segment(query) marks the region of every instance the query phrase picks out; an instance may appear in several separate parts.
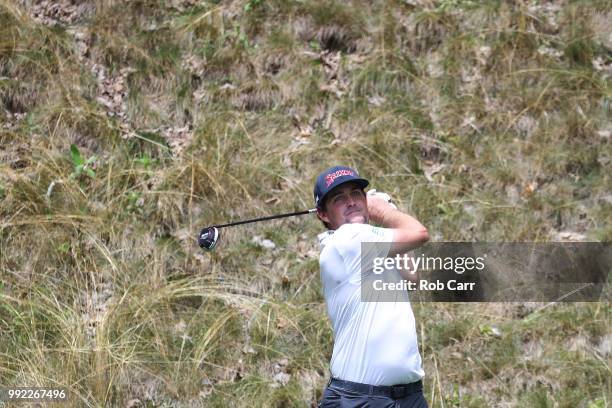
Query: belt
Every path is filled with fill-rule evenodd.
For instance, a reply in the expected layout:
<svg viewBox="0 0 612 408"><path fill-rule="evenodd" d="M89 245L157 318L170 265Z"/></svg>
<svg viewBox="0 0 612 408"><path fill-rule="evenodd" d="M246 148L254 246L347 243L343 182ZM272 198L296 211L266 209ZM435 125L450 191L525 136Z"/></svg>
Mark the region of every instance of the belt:
<svg viewBox="0 0 612 408"><path fill-rule="evenodd" d="M396 399L400 399L412 394L423 391L421 379L413 383L388 386L376 386L331 378L329 384L342 389L349 390L369 395L384 396Z"/></svg>

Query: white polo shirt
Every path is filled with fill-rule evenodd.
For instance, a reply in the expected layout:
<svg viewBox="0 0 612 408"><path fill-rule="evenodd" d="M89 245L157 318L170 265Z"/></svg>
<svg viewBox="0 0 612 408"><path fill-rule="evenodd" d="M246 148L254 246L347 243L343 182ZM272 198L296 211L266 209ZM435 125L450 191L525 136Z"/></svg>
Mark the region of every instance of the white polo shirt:
<svg viewBox="0 0 612 408"><path fill-rule="evenodd" d="M371 258L387 256L393 237L393 230L375 227L368 224L344 224L335 231L328 231L319 235L321 250L320 258L321 278L329 316L333 327L334 335L333 353L330 365L332 376L338 379L373 385L391 385L415 382L422 378L424 374L418 347L414 315L406 294L396 302L361 302L361 242L378 242L384 244L368 246L370 252L362 255L366 258L364 265L372 265Z"/></svg>

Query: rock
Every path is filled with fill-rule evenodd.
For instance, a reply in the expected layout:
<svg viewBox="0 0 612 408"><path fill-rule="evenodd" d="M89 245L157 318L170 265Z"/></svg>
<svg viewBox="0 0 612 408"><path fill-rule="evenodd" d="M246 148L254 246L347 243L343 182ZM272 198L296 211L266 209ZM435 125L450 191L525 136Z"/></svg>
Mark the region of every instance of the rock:
<svg viewBox="0 0 612 408"><path fill-rule="evenodd" d="M126 408L134 408L138 407L142 405L140 400L136 398L128 401L126 405Z"/></svg>
<svg viewBox="0 0 612 408"><path fill-rule="evenodd" d="M520 200L520 193L518 187L515 185L507 185L505 189L506 195L508 197L508 201L513 205L516 205Z"/></svg>
<svg viewBox="0 0 612 408"><path fill-rule="evenodd" d="M104 97L101 96L96 98L96 101L103 105L108 109L111 109L113 106L112 102L110 101L105 97Z"/></svg>
<svg viewBox="0 0 612 408"><path fill-rule="evenodd" d="M199 78L203 77L205 72L205 61L193 55L189 55L183 62L182 67L196 77Z"/></svg>
<svg viewBox="0 0 612 408"><path fill-rule="evenodd" d="M553 234L553 238L555 241L566 242L585 241L587 240L587 236L583 234L577 232L571 231L558 231Z"/></svg>
<svg viewBox="0 0 612 408"><path fill-rule="evenodd" d="M479 128L476 124L476 118L474 115L470 115L465 117L461 125L461 127L470 127L474 129L476 131L480 133L480 129Z"/></svg>
<svg viewBox="0 0 612 408"><path fill-rule="evenodd" d="M436 163L430 166L424 166L424 173L426 177L426 178L429 182L433 182L434 181L433 176L434 175L439 172L446 167L446 165L441 163Z"/></svg>
<svg viewBox="0 0 612 408"><path fill-rule="evenodd" d="M478 62L482 65L486 65L488 59L491 54L491 47L489 46L482 46L476 49L476 55Z"/></svg>
<svg viewBox="0 0 612 408"><path fill-rule="evenodd" d="M371 105L378 107L383 105L386 101L387 100L383 97L376 95L375 95L368 98L368 103Z"/></svg>
<svg viewBox="0 0 612 408"><path fill-rule="evenodd" d="M612 355L612 334L609 333L602 337L599 343L596 347L597 351L598 351L605 357Z"/></svg>
<svg viewBox="0 0 612 408"><path fill-rule="evenodd" d="M603 129L597 131L596 134L600 137L607 140L608 139L610 139L610 137L612 134L612 125L610 125L610 126Z"/></svg>
<svg viewBox="0 0 612 408"><path fill-rule="evenodd" d="M307 371L302 371L297 374L299 378L297 380L300 384L303 394L303 399L306 401L312 401L317 399L317 392L319 389L319 385L322 381L322 376L315 370L305 370Z"/></svg>
<svg viewBox="0 0 612 408"><path fill-rule="evenodd" d="M517 130L528 137L530 137L533 133L538 127L538 122L530 116L526 115L522 115L516 124Z"/></svg>
<svg viewBox="0 0 612 408"><path fill-rule="evenodd" d="M256 354L256 350L252 347L247 345L248 346L243 347L242 352L246 354Z"/></svg>
<svg viewBox="0 0 612 408"><path fill-rule="evenodd" d="M528 361L530 360L534 361L538 361L543 357L544 353L544 348L540 340L531 340L522 345L523 354L523 358Z"/></svg>
<svg viewBox="0 0 612 408"><path fill-rule="evenodd" d="M283 372L276 373L273 378L275 384L272 384L272 387L276 388L278 387L287 385L291 378L291 375Z"/></svg>
<svg viewBox="0 0 612 408"><path fill-rule="evenodd" d="M220 91L231 91L236 89L236 86L230 83L226 83L222 85L219 88Z"/></svg>
<svg viewBox="0 0 612 408"><path fill-rule="evenodd" d="M566 344L566 350L573 352L579 353L583 355L590 349L589 339L582 335L578 335L569 339Z"/></svg>
<svg viewBox="0 0 612 408"><path fill-rule="evenodd" d="M426 64L427 64L426 68L428 75L432 78L437 78L441 77L444 73L443 60L442 56L436 52L427 54L426 58Z"/></svg>
<svg viewBox="0 0 612 408"><path fill-rule="evenodd" d="M537 51L539 55L546 56L553 58L559 58L563 55L563 51L557 50L553 48L543 45L539 47Z"/></svg>
<svg viewBox="0 0 612 408"><path fill-rule="evenodd" d="M610 22L612 18L612 11L608 11L606 14L602 13L594 13L590 22L590 26L594 35L593 39L597 43L602 46L608 51L612 51L612 31L610 28Z"/></svg>
<svg viewBox="0 0 612 408"><path fill-rule="evenodd" d="M173 329L175 333L185 333L186 329L187 329L187 325L185 321L181 319L179 322L174 325Z"/></svg>
<svg viewBox="0 0 612 408"><path fill-rule="evenodd" d="M189 126L184 126L180 128L166 128L161 131L164 137L168 143L174 156L177 157L181 156L183 151L190 145L193 138L193 132Z"/></svg>
<svg viewBox="0 0 612 408"><path fill-rule="evenodd" d="M500 329L497 327L493 325L488 325L484 324L486 325L481 325L480 324L479 329L481 333L482 334L495 337L500 338L502 337L502 333Z"/></svg>
<svg viewBox="0 0 612 408"><path fill-rule="evenodd" d="M252 242L259 246L264 248L265 249L271 250L276 248L276 246L274 242L268 239L264 239L260 236L255 236L252 238Z"/></svg>

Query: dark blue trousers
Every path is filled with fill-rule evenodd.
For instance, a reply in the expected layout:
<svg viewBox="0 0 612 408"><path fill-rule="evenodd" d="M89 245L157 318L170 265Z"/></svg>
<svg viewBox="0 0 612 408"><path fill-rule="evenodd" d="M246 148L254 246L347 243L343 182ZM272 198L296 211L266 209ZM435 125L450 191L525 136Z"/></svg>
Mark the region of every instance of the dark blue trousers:
<svg viewBox="0 0 612 408"><path fill-rule="evenodd" d="M410 384L391 386L374 386L346 381L331 379L318 406L320 408L429 408L423 394L421 381Z"/></svg>

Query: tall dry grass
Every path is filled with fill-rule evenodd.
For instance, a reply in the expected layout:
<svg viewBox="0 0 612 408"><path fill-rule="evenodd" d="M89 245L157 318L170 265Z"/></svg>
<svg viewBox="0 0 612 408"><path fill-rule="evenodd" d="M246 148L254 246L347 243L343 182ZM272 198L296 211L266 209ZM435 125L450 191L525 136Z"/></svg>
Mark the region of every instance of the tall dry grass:
<svg viewBox="0 0 612 408"><path fill-rule="evenodd" d="M333 339L320 290L315 236L322 226L309 217L225 230L217 252L201 253L194 239L200 227L217 222L310 208L313 178L326 166L338 163L354 166L427 226L435 240L546 241L561 238L610 241L610 19L609 2L406 1L402 2L275 1L75 2L0 1L0 310L0 385L67 387L72 406L314 406L326 382ZM541 309L529 304L429 304L414 304L426 374L425 391L431 407L530 406L534 407L607 407L611 395L609 303L559 304ZM87 165L79 170L70 150L73 144ZM271 251L256 243L269 238L277 247Z"/></svg>

